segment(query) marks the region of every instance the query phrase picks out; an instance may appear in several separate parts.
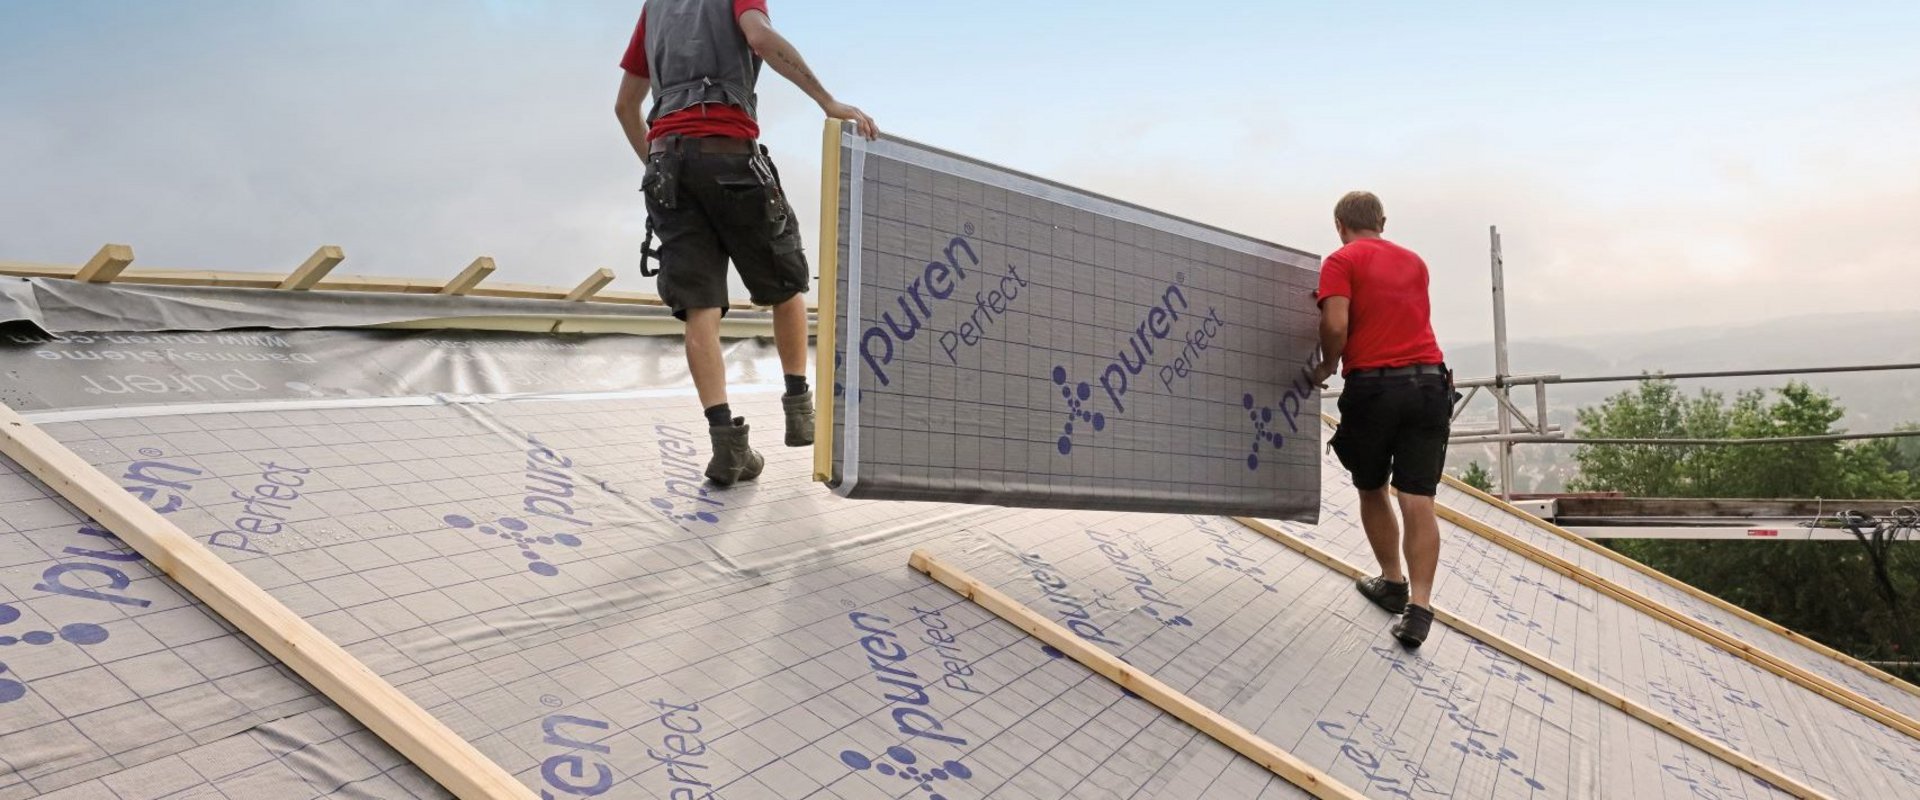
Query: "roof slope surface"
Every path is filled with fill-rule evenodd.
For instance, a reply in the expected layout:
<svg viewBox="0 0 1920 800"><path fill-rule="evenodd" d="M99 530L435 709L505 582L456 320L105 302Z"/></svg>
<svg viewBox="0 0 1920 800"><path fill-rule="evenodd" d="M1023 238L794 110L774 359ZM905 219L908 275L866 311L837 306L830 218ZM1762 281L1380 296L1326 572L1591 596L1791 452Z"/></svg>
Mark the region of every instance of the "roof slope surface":
<svg viewBox="0 0 1920 800"><path fill-rule="evenodd" d="M808 455L758 433L771 463L759 484L718 492L697 483L707 444L663 339L439 335L467 356L450 362L440 345L410 356L389 334L327 332L333 366L237 362L258 390L156 395L175 404L102 406L84 385L149 386L128 371L157 368L191 378L197 362L47 359L45 344L0 344L0 392L44 398L37 417L50 433L220 554L534 789L556 797L888 798L1305 797L1305 793L906 567L909 551L926 548L1371 797L1765 797L1778 792L1728 764L1463 634L1442 628L1417 655L1402 651L1345 576L1237 522L1221 518L839 500L809 481ZM0 798L440 797L442 789L11 462L0 467ZM1837 798L1920 793L1920 747L1908 737L1451 523L1437 596L1444 608ZM1903 713L1915 713L1914 697L1848 665L1615 564L1477 499L1451 492L1442 501ZM1281 525L1312 547L1354 565L1370 563L1351 492L1329 468L1321 525ZM735 345L736 378L777 375L768 347ZM778 425L773 393L745 389L734 400L752 420ZM549 396L520 395L508 373L559 376ZM607 381L577 377L620 372L623 356L656 366ZM285 355L301 343L264 341L230 347Z"/></svg>

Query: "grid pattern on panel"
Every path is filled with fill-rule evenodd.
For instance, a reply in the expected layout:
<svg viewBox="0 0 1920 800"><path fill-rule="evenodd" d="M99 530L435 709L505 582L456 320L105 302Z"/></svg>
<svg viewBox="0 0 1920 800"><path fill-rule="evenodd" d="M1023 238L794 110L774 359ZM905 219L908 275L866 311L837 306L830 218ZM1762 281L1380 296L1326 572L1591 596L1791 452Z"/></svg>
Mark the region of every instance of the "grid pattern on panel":
<svg viewBox="0 0 1920 800"><path fill-rule="evenodd" d="M1854 666L1815 651L1748 620L1726 612L1676 588L1604 557L1457 489L1442 487L1441 501L1544 550L1579 565L1604 578L1800 666L1891 709L1911 716L1920 715L1920 698L1871 678Z"/></svg>
<svg viewBox="0 0 1920 800"><path fill-rule="evenodd" d="M111 536L92 524L9 461L0 461L0 618L0 798L57 790L217 742L268 721L312 711L325 704L305 685ZM142 470L137 475L183 487L182 474ZM174 493L153 494L155 507L166 507ZM137 479L124 482L136 488L157 486Z"/></svg>
<svg viewBox="0 0 1920 800"><path fill-rule="evenodd" d="M1908 767L1920 753L1920 745L1895 731L1683 633L1666 621L1651 617L1458 526L1442 522L1442 558L1434 589L1435 602L1689 727L1708 738L1742 752L1837 796L1901 794L1920 789L1920 772ZM1358 497L1351 487L1330 478L1320 533L1334 525L1358 527ZM1364 538L1319 536L1314 543L1354 565L1371 565L1372 557ZM1483 505L1464 509L1518 535L1523 521ZM1533 542L1573 560L1571 542ZM1316 533L1300 525L1284 525L1297 535ZM1450 504L1465 497L1454 492L1440 498ZM1682 763L1670 759L1665 766L1681 771Z"/></svg>
<svg viewBox="0 0 1920 800"><path fill-rule="evenodd" d="M1385 635L1387 620L1336 574L1228 519L841 499L808 482L807 452L770 446L762 480L723 492L693 480L708 451L691 401L606 399L172 416L53 424L48 430L109 474L171 487L172 518L535 789L660 798L689 787L738 798L1303 796L1294 788L905 567L908 552L924 547L1370 796L1686 796L1769 797L1769 791L1722 763L1444 628L1414 655ZM148 608L20 589L87 539L78 518L31 480L0 481L0 574L22 631L90 621L111 634L103 641L0 648L29 691L0 710L0 724L31 720L0 738L0 759L66 746L51 731L119 732L123 744L87 743L88 757L49 768L5 763L0 798L69 790L75 797L260 796L236 787L277 786L278 796L435 796L432 785L137 561L121 594L155 599ZM1899 796L1901 743L1818 700L1647 625L1608 600L1449 526L1437 597L1454 611L1594 679L1643 683L1614 688L1838 795ZM1370 564L1352 490L1329 482L1318 526L1288 525L1295 534L1353 564ZM761 397L737 403L750 420L778 423L778 404ZM1809 753L1804 730L1834 731ZM262 735L268 761L239 742Z"/></svg>
<svg viewBox="0 0 1920 800"><path fill-rule="evenodd" d="M988 183L876 154L863 154L861 185L843 184L842 239L851 237L850 218L858 212L862 240L855 251L842 241L838 368L843 386L859 383L857 495L1000 502L1027 506L1260 510L1271 516L1298 516L1313 506L1319 463L1312 453L1319 402L1301 371L1314 345L1313 271ZM858 293L850 293L849 256L859 263ZM843 398L835 418L846 420Z"/></svg>
<svg viewBox="0 0 1920 800"><path fill-rule="evenodd" d="M975 640L968 661L1005 682L947 710L973 746L942 754L1016 797L1023 786L1043 797L1060 763L1096 765L1080 779L1137 791L1157 785L1148 764L1176 764L1180 749L1220 749L1217 744L1145 730L1161 717L1075 665L1048 657L1019 632L901 570L908 550L1007 510L840 501L806 482L799 451L777 452L766 477L751 489L719 494L668 485L691 440L678 406L615 401L215 414L55 425L50 431L109 472L155 457L195 474L189 501L173 518L224 556L532 786L596 778L551 774L552 759L578 756L608 765L610 781L641 796L668 796L673 774L689 779L692 767L649 760L668 732L661 703L702 709L676 718L709 725L712 758L697 766L730 796L792 797L791 787L814 779L823 798L892 790L874 768L850 769L846 752L878 759L907 744L888 719L839 601L919 605L953 615L956 634ZM235 520L271 509L286 527L241 542ZM530 537L552 575L530 570L519 540L482 536L481 525ZM767 419L775 405L743 402L745 413ZM539 543L571 529L579 543ZM289 483L279 507L258 502Z"/></svg>

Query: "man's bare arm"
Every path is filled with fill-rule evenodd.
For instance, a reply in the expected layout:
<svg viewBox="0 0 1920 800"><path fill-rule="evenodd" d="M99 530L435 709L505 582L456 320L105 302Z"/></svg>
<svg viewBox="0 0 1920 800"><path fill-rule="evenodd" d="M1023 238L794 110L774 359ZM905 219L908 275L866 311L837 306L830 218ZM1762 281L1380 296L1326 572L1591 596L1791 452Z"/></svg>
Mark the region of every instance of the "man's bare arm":
<svg viewBox="0 0 1920 800"><path fill-rule="evenodd" d="M1349 333L1350 298L1342 296L1333 296L1321 301L1322 316L1320 326L1321 362L1316 369L1316 380L1322 383L1336 373L1339 363L1343 356Z"/></svg>
<svg viewBox="0 0 1920 800"><path fill-rule="evenodd" d="M646 139L648 128L641 111L645 98L650 90L650 81L630 73L624 72L618 92L615 107L615 114L637 156L644 162L648 156L648 144Z"/></svg>
<svg viewBox="0 0 1920 800"><path fill-rule="evenodd" d="M740 17L739 24L751 49L776 71L794 84L818 104L829 117L856 121L859 134L870 140L876 138L879 132L873 120L858 108L835 100L807 65L795 47L773 28L769 18L762 11L752 10Z"/></svg>

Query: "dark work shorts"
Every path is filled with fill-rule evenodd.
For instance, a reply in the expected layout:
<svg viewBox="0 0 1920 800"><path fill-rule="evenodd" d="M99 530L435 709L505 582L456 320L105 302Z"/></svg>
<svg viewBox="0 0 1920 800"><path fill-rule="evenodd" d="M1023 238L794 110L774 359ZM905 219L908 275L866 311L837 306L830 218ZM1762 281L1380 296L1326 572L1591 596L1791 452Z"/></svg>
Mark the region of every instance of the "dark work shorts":
<svg viewBox="0 0 1920 800"><path fill-rule="evenodd" d="M1359 490L1376 490L1389 484L1404 494L1434 497L1442 476L1453 408L1453 390L1447 378L1440 375L1408 375L1350 379L1337 400L1341 417L1331 444L1342 465L1352 474L1353 484Z"/></svg>
<svg viewBox="0 0 1920 800"><path fill-rule="evenodd" d="M675 208L665 208L649 192L646 205L660 243L657 292L676 317L684 319L688 309L721 308L723 314L730 305L726 266L731 259L756 306L774 306L808 290L811 274L802 247L799 224L776 179L774 187L764 186L750 167L748 154L680 154ZM661 170L669 154L652 154L648 160L649 173Z"/></svg>

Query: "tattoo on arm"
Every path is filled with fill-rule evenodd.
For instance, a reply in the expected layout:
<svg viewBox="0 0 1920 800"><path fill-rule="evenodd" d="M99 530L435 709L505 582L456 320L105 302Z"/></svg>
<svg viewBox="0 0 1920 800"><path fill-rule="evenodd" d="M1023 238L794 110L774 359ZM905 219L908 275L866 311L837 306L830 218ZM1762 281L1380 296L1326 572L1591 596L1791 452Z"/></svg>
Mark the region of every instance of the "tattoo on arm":
<svg viewBox="0 0 1920 800"><path fill-rule="evenodd" d="M782 38L771 54L776 69L799 87L805 93L818 102L825 102L829 97L824 87L794 47Z"/></svg>
<svg viewBox="0 0 1920 800"><path fill-rule="evenodd" d="M803 62L793 53L786 51L776 53L780 59L801 78L810 83L818 83L817 79Z"/></svg>
<svg viewBox="0 0 1920 800"><path fill-rule="evenodd" d="M804 63L790 61L790 63L803 77L809 83L819 85L819 79L806 67Z"/></svg>

